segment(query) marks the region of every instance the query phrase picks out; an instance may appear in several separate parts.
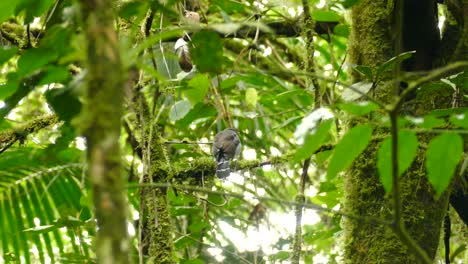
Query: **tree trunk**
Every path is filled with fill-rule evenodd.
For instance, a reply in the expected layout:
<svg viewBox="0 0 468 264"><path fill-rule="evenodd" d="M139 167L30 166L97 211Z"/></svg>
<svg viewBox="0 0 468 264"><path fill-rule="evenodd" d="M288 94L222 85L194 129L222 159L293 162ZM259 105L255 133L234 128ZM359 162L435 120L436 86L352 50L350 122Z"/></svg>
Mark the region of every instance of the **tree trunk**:
<svg viewBox="0 0 468 264"><path fill-rule="evenodd" d="M380 1L364 0L352 8L352 33L349 45L349 61L354 64L376 67L401 52L412 50L416 51L415 55L401 66L404 71L431 70L440 59L439 31L437 27L437 1L402 1L402 17L401 46L396 42L399 37L396 25L397 9L392 1ZM409 234L432 260L436 256L442 222L448 203L448 191L437 200L425 174L425 166L424 161L425 149L421 146L418 155L410 168L400 179L400 188L402 204L403 221ZM373 141L368 148L356 161L345 177L345 195L344 208L350 214L375 216L388 220L392 219L392 196L385 193L379 178L376 166L377 151L381 142ZM345 263L417 263L415 256L407 248L389 226L378 226L360 223L348 219L344 221ZM436 91L420 91L417 96L404 106L405 112L421 115L438 108L451 108L453 90L440 89ZM391 103L395 96L394 85L388 84L391 79L387 76L385 82L379 83L375 93L376 98L386 103ZM427 134L417 136L420 142L427 143L432 136ZM360 79L356 72L352 73L355 83ZM380 136L388 135L388 131L379 130Z"/></svg>
<svg viewBox="0 0 468 264"><path fill-rule="evenodd" d="M81 128L86 137L90 179L92 185L94 205L98 228L98 234L95 243L98 263L130 263L129 252L132 247L128 238L127 225L127 213L128 213L124 183L121 172L121 158L119 145L122 111L124 76L119 52L117 35L113 24L114 20L112 12L112 0L88 0L82 2L82 9L84 18L87 41L87 90L85 108L79 120Z"/></svg>

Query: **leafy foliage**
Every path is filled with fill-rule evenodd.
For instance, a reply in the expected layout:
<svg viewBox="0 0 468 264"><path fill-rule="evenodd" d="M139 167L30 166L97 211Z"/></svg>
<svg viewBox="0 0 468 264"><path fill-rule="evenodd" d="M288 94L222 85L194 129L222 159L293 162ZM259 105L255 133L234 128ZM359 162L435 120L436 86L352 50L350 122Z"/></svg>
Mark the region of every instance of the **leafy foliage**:
<svg viewBox="0 0 468 264"><path fill-rule="evenodd" d="M202 21L199 25L187 24L178 12L190 8L179 1L169 1L164 5L154 1L120 1L116 7L116 25L122 45L121 53L128 72L128 98L124 115L125 135L120 139L128 184L138 185L145 161L138 155L145 137L139 114L149 116L147 123L156 124L168 157L166 165L178 172L193 169L199 162L203 165L202 174L167 180L177 185L199 187L203 190L180 189L168 191L169 210L174 229L174 257L181 263L213 263L223 259L225 263L280 262L290 259L294 235L294 218L291 205L300 188L298 184L304 160L311 158L312 164L305 189L307 203L316 205L317 210L304 210L303 260L311 264L327 258L331 262L339 260L337 238L341 231L342 212L334 209L342 207L343 178L339 177L371 143L381 141L376 163L384 190L389 193L392 189L391 137L378 138L388 131L387 109L373 99L374 88L403 61L412 57L414 52L402 53L378 66L352 65L364 81L351 84L346 72L345 58L350 27L344 18L344 10L353 7L359 0L326 1L324 8L313 8L311 15L315 21L332 26L314 39L314 55L290 22L302 19L302 7L298 1L288 1L284 6L245 1L200 1ZM0 108L0 251L4 262L38 263L53 262L86 263L95 261L92 242L96 228L91 208L92 198L86 177L84 145L73 125L87 120L79 116L82 106L88 104L82 95L86 81L84 37L80 20L82 15L77 1L0 1L1 44L8 43L0 48L0 99L5 106ZM468 130L468 108L456 107L436 110L423 116L403 115L399 119L398 172L400 176L409 169L417 154L425 151L427 176L438 198L450 186L463 152L463 139L454 132ZM205 144L220 130L232 126L238 129L244 147L241 160L256 163L244 170L237 170L224 182L216 180L208 174L210 145ZM419 90L453 89L466 97L466 72L423 84ZM303 133L302 142L294 134L318 106L316 95L324 96L331 103L326 107L335 117L321 119ZM39 129L37 133L27 134L16 126L48 113L56 114L63 123ZM178 37L187 39L194 70L185 74L179 66L174 44ZM140 214L140 190L128 188L132 219L145 220ZM426 149L415 134L435 131L442 134L432 139ZM303 72L305 62L313 56L316 73ZM342 133L348 118L361 123ZM141 96L146 104L137 104L133 92ZM135 234L132 241L136 251L138 239ZM319 1L307 1L312 5L320 5ZM281 28L275 27L280 20Z"/></svg>

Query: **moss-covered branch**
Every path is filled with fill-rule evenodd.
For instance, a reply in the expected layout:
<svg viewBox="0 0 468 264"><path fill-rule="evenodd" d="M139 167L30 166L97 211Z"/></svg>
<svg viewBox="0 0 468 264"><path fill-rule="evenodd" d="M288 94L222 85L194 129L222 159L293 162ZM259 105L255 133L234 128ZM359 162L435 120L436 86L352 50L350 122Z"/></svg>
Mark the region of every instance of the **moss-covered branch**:
<svg viewBox="0 0 468 264"><path fill-rule="evenodd" d="M4 152L7 149L13 144L18 141L21 143L24 141L29 134L35 133L40 130L51 125L55 124L60 120L54 115L46 115L38 118L26 123L14 128L6 130L0 134L0 147L1 145L0 153Z"/></svg>

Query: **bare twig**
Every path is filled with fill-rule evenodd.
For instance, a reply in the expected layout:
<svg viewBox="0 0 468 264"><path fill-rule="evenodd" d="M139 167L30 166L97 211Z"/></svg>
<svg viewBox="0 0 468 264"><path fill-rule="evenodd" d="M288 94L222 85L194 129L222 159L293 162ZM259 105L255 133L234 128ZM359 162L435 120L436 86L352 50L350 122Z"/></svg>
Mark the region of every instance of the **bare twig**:
<svg viewBox="0 0 468 264"><path fill-rule="evenodd" d="M271 202L286 205L292 207L300 205L304 208L311 209L332 214L333 215L338 215L361 222L376 225L381 225L390 226L392 222L376 217L372 216L356 215L345 213L341 211L323 207L320 205L309 202L299 203L295 201L289 201L263 196L259 196L253 197L249 196L249 199L254 198L262 202ZM216 191L211 189L194 186L186 185L177 185L165 183L132 184L127 185L127 188L144 188L148 187L159 188L173 188L218 195L223 195L240 199L245 200L246 198L244 194L231 192L227 190Z"/></svg>

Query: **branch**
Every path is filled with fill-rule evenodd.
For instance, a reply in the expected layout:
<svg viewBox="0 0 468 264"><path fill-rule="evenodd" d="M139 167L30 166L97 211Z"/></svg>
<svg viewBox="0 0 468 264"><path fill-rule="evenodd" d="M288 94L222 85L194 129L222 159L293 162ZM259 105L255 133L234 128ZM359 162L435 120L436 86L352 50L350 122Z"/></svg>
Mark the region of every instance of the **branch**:
<svg viewBox="0 0 468 264"><path fill-rule="evenodd" d="M248 196L250 201L253 197L261 202L271 202L285 205L293 207L300 206L304 208L311 209L332 214L334 215L338 215L361 222L376 225L381 225L390 226L392 223L386 220L377 217L371 216L356 215L345 213L341 211L323 207L321 205L315 204L311 202L306 202L300 203L293 201L288 201L280 199L263 196L258 196L254 197ZM127 188L144 188L148 187L159 188L173 188L183 190L213 194L241 199L242 200L246 200L245 194L236 193L226 190L217 191L211 189L188 185L177 185L165 183L149 183L147 184L131 184L127 185Z"/></svg>
<svg viewBox="0 0 468 264"><path fill-rule="evenodd" d="M424 84L434 80L436 80L448 75L448 74L452 74L459 70L461 70L468 67L468 61L459 61L447 65L443 67L435 69L429 72L425 75L409 85L401 94L394 108L399 108L404 101L407 96L411 94L412 91L418 88Z"/></svg>
<svg viewBox="0 0 468 264"><path fill-rule="evenodd" d="M16 142L19 141L20 143L24 141L28 135L36 132L42 129L51 125L59 122L58 116L52 115L47 115L35 119L22 125L12 129L9 129L1 133L0 134L0 143L3 147L0 149L0 153L3 153L5 151Z"/></svg>
<svg viewBox="0 0 468 264"><path fill-rule="evenodd" d="M296 226L293 247L293 254L291 258L292 263L299 263L300 259L301 252L302 236L302 217L303 205L305 201L305 197L304 193L305 189L305 184L307 180L310 163L311 158L307 158L304 162L303 168L300 180L300 187L298 195L296 197L296 202L299 203L295 207Z"/></svg>

